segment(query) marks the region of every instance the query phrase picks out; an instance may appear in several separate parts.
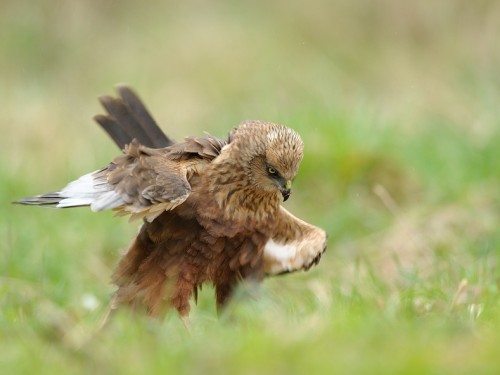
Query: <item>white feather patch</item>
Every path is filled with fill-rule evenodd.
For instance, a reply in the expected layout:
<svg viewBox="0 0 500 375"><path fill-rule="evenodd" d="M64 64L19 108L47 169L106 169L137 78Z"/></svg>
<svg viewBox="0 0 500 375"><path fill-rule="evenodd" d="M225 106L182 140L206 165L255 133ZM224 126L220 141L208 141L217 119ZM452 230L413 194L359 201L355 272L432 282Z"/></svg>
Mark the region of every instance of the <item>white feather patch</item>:
<svg viewBox="0 0 500 375"><path fill-rule="evenodd" d="M93 211L97 211L109 208L113 208L123 204L123 201L119 202L119 195L113 191L103 178L96 178L95 173L99 171L95 171L82 176L76 180L71 182L59 192L60 197L62 198L56 207L61 208L79 206L90 205Z"/></svg>
<svg viewBox="0 0 500 375"><path fill-rule="evenodd" d="M298 244L294 241L287 244L280 244L276 242L272 239L269 239L264 248L264 262L266 266L266 272L273 273L277 273L287 271L291 271L293 268L293 264L296 263L295 259L297 254L297 250Z"/></svg>
<svg viewBox="0 0 500 375"><path fill-rule="evenodd" d="M119 194L113 190L109 190L104 192L100 194L95 198L91 204L91 211L100 211L108 209L112 209L120 206L125 203Z"/></svg>
<svg viewBox="0 0 500 375"><path fill-rule="evenodd" d="M316 257L324 251L326 236L323 231L317 238L305 238L301 240L295 240L281 244L270 238L264 248L264 271L268 274L279 274L279 273L295 271L302 269L308 269Z"/></svg>
<svg viewBox="0 0 500 375"><path fill-rule="evenodd" d="M60 200L56 207L59 208L75 207L82 206L86 206L91 204L93 199L91 198L65 198L61 200Z"/></svg>
<svg viewBox="0 0 500 375"><path fill-rule="evenodd" d="M94 174L96 172L92 172L82 176L76 180L69 183L66 187L61 190L61 195L65 197L73 197L85 195L93 195L98 192L108 190L105 185L97 185L96 180Z"/></svg>

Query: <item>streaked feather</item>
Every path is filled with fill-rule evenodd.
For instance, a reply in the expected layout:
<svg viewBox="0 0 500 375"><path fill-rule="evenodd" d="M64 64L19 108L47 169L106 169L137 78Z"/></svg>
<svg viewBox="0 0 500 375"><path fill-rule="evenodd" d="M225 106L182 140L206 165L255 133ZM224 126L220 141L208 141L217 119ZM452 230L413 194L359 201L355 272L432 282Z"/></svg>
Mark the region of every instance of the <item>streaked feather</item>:
<svg viewBox="0 0 500 375"><path fill-rule="evenodd" d="M183 142L175 143L163 133L135 93L129 87L118 87L119 98L101 97L100 100L108 114L95 116L96 120L124 152L102 169L83 175L59 191L23 199L17 203L63 208L89 205L93 211L114 210L119 217L129 215L130 220L142 219L144 222L137 237L121 260L113 275L113 280L118 288L112 304L125 303L133 307L144 306L151 315L159 316L169 307L175 308L182 317L189 313L189 300L192 295L197 299L197 293L203 283L211 282L215 287L217 308L222 308L230 298L239 281L247 279L259 281L266 276L308 269L318 262L326 246L326 232L297 218L280 206L283 198L281 187L270 181L266 166L268 161L290 181L295 177L303 154L303 145L299 135L285 126L261 121L247 121L231 131L226 141L210 135L203 137L187 137Z"/></svg>

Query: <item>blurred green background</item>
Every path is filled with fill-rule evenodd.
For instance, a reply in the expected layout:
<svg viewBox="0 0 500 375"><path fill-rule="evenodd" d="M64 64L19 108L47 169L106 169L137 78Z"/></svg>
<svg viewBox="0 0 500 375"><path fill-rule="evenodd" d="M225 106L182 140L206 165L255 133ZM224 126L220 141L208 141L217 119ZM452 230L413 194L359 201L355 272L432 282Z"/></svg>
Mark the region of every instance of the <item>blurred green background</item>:
<svg viewBox="0 0 500 375"><path fill-rule="evenodd" d="M3 1L0 5L0 255L0 370L1 374L176 373L257 374L350 373L500 374L498 350L500 339L500 197L500 2L492 0L419 2L391 0L238 2L234 1ZM243 119L262 119L286 124L302 134L306 153L291 200L285 204L294 214L327 230L330 244L319 266L307 272L267 280L259 288L243 287L226 317L216 318L212 289L207 285L192 313L193 332L190 336L174 313L161 322L120 310L105 330L94 332L114 287L108 282L112 269L138 228L108 213L94 214L85 209L49 210L10 205L16 199L57 189L81 175L107 164L119 151L90 118L101 111L96 97L112 93L118 82L133 85L167 133L177 139L206 131L222 137Z"/></svg>

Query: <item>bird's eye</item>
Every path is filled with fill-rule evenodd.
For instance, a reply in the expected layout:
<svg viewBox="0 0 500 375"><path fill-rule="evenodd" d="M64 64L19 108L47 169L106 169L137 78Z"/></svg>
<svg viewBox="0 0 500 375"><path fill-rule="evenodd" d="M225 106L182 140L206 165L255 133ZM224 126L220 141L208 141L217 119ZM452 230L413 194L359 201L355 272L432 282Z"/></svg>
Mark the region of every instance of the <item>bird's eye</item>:
<svg viewBox="0 0 500 375"><path fill-rule="evenodd" d="M269 174L275 175L277 173L276 169L272 167L268 167L268 169L267 169Z"/></svg>

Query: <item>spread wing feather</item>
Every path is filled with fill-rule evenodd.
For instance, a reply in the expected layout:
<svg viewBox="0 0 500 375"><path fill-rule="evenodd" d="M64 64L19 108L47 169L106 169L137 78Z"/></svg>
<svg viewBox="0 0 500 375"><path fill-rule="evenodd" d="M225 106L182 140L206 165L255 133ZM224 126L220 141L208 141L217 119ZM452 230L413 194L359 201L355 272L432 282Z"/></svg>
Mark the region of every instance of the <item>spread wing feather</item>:
<svg viewBox="0 0 500 375"><path fill-rule="evenodd" d="M186 200L191 192L190 177L206 163L217 157L227 142L209 135L205 138L192 137L186 138L184 142L176 143L161 130L145 106L133 90L125 86L117 87L118 97L102 96L100 100L108 115L98 115L93 118L110 136L117 145L123 150L124 154L116 158L105 168L85 175L70 183L62 190L23 199L15 203L49 206L60 208L88 206L94 211L98 211L111 209L116 210L118 215L131 215L131 219L144 217L150 222L166 210L171 210Z"/></svg>
<svg viewBox="0 0 500 375"><path fill-rule="evenodd" d="M17 202L23 204L53 206L60 208L83 206L89 206L94 211L99 211L111 209L116 211L119 216L131 215L131 220L144 217L149 221L153 220L163 212L174 208L185 201L191 193L189 178L206 164L216 157L227 142L210 136L206 138L187 138L186 141L163 149L154 149L141 145L135 140L124 147L124 154L117 157L105 168L85 175L70 183L60 191L23 199Z"/></svg>
<svg viewBox="0 0 500 375"><path fill-rule="evenodd" d="M171 146L175 142L166 135L160 128L140 99L131 88L124 86L118 86L117 91L120 96L116 98L108 96L103 96L99 98L102 105L108 113L107 115L96 115L94 119L108 134L118 146L120 149L124 149L124 147L135 139L142 145L153 148L161 148Z"/></svg>
<svg viewBox="0 0 500 375"><path fill-rule="evenodd" d="M327 235L323 230L299 219L294 216L281 206L277 219L277 227L273 235L266 243L264 249L264 270L267 275L275 275L297 271L302 269L307 270L312 266L318 263L322 254L326 248Z"/></svg>

